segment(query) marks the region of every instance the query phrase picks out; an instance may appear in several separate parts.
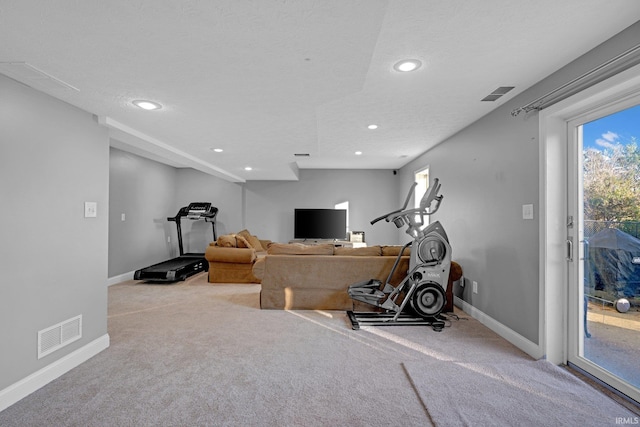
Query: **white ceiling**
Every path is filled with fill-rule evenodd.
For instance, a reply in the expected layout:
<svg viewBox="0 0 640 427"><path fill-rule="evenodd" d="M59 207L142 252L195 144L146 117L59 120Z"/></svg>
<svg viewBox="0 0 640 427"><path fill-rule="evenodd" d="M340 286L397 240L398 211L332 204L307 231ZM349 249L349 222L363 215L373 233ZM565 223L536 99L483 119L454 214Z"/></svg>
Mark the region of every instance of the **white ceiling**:
<svg viewBox="0 0 640 427"><path fill-rule="evenodd" d="M233 181L297 179L298 168L400 168L405 164L579 56L640 19L640 2L636 0L303 0L116 0L70 1L0 0L0 72L89 112L110 129L113 146L181 167L192 167ZM391 66L402 58L418 58L423 66L413 73L397 73ZM130 103L137 98L161 102L162 110L144 112ZM516 88L494 103L479 101L501 85ZM380 127L374 131L366 128L372 122ZM308 153L310 157L294 157L295 153Z"/></svg>

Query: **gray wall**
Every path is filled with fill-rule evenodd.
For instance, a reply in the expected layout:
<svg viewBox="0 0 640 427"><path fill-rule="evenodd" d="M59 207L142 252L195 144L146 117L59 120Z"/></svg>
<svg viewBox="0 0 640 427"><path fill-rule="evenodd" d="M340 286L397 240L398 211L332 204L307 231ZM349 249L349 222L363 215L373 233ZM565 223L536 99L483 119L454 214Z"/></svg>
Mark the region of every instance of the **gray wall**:
<svg viewBox="0 0 640 427"><path fill-rule="evenodd" d="M398 238L395 226L384 222L372 226L368 223L374 218L398 208L397 197L398 177L389 170L301 170L299 181L249 181L243 184L232 183L192 169L177 169L112 148L110 174L109 277L125 274L178 255L178 244L175 224L166 220L166 216L174 216L182 206L186 206L191 202L210 202L219 209L216 226L218 236L247 228L258 237L279 242L287 242L293 238L293 209L298 208L332 208L336 203L349 201L350 225L352 230L364 231L368 244L397 244ZM190 221L185 219L182 223L185 252L202 252L213 239L211 225L202 221ZM125 213L125 222L121 221L121 213ZM166 243L169 235L172 243Z"/></svg>
<svg viewBox="0 0 640 427"><path fill-rule="evenodd" d="M400 175L403 188L411 184L414 171L425 165L430 165L431 176L440 178L445 197L440 211L433 216L442 222L450 238L454 259L462 265L467 285L462 291L461 297L476 308L534 343L538 343L539 308L539 206L539 185L540 173L538 116L537 112L511 117L511 111L545 94L636 45L640 37L640 23L637 23L563 68L418 158L401 169ZM522 204L534 204L534 220L522 220ZM478 281L478 294L472 294L470 281Z"/></svg>
<svg viewBox="0 0 640 427"><path fill-rule="evenodd" d="M395 226L383 221L372 226L369 221L383 214L398 209L397 197L399 178L390 170L300 170L299 181L292 182L284 181L248 181L245 185L246 211L246 225L252 233L262 238L280 242L287 242L293 238L294 228L294 208L333 208L336 203L349 201L349 225L351 230L364 231L367 244L398 244L398 236Z"/></svg>
<svg viewBox="0 0 640 427"><path fill-rule="evenodd" d="M109 277L127 273L170 258L172 245L167 238L174 236L166 217L175 215L174 204L176 189L176 169L111 147L110 152L109 192ZM124 213L125 220L121 221Z"/></svg>
<svg viewBox="0 0 640 427"><path fill-rule="evenodd" d="M238 232L245 228L261 238L285 243L293 238L293 213L295 208L333 208L336 203L350 201L350 226L352 230L365 231L366 241L371 244L397 244L398 238L395 226L384 222L372 226L368 223L374 218L398 208L397 193L399 178L390 170L302 170L299 181L249 181L243 184L232 183L192 169L176 169L111 147L110 159L109 277L127 273L178 256L176 225L166 220L166 216L174 216L181 207L196 201L210 202L219 209L216 223L217 235ZM185 252L202 252L213 239L211 225L202 221L183 220L182 224ZM125 222L121 221L121 213L125 213Z"/></svg>
<svg viewBox="0 0 640 427"><path fill-rule="evenodd" d="M216 221L217 236L224 234L240 231L243 227L242 204L242 189L241 185L223 180L192 169L178 169L177 174L177 191L174 203L174 211L177 212L180 207L186 206L191 202L210 202L219 209ZM196 252L203 252L213 238L211 225L202 221L194 221L184 220L183 225L185 244L185 251Z"/></svg>
<svg viewBox="0 0 640 427"><path fill-rule="evenodd" d="M0 242L0 261L2 273L0 284L0 390L20 380L107 333L107 272L109 143L106 129L100 127L92 116L87 113L0 75ZM82 339L38 360L37 355L37 332L81 314L83 318ZM97 202L97 218L84 218L84 201Z"/></svg>
<svg viewBox="0 0 640 427"><path fill-rule="evenodd" d="M537 120L524 121L512 118L508 107L500 109L441 144L401 170L401 178L407 187L413 179L414 170L426 163L430 164L430 176L441 180L444 198L439 211L432 218L441 221L448 235L453 253L453 259L461 265L468 283L464 290L463 299L496 320L519 333L534 343L538 341L538 197L538 133ZM522 204L534 204L535 220L522 220ZM478 282L478 294L472 294L470 283L473 279Z"/></svg>
<svg viewBox="0 0 640 427"><path fill-rule="evenodd" d="M121 275L176 257L179 253L176 226L174 222L167 221L167 217L174 217L180 208L192 202L210 202L221 210L217 218L217 235L242 230L242 186L190 169L177 169L112 147L110 151L109 252L109 278ZM202 252L213 239L211 223L182 219L184 252ZM121 221L124 212L126 221Z"/></svg>

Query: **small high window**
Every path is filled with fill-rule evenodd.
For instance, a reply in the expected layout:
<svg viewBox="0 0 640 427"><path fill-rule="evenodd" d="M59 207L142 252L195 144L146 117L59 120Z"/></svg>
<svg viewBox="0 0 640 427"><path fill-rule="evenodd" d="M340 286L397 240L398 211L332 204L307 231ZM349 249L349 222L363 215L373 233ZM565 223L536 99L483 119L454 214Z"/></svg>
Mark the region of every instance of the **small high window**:
<svg viewBox="0 0 640 427"><path fill-rule="evenodd" d="M418 208L420 206L420 202L423 196L426 192L429 187L429 168L428 166L416 172L415 171L414 181L418 184L415 188L414 197L414 208ZM416 221L420 220L419 216L416 216ZM428 216L427 219L428 222Z"/></svg>
<svg viewBox="0 0 640 427"><path fill-rule="evenodd" d="M343 210L342 209L346 210L346 234L350 233L349 232L349 201L339 203L335 204L334 208Z"/></svg>

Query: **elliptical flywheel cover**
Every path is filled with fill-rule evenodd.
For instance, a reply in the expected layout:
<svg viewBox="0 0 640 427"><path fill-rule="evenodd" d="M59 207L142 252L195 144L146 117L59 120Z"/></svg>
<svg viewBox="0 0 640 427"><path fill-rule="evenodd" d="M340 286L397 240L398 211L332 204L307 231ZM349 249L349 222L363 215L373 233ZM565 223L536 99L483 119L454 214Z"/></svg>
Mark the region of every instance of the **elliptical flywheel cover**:
<svg viewBox="0 0 640 427"><path fill-rule="evenodd" d="M419 243L418 251L418 255L422 262L428 263L435 262L440 262L444 259L447 254L446 246L441 240L434 238L427 238Z"/></svg>
<svg viewBox="0 0 640 427"><path fill-rule="evenodd" d="M446 295L444 290L439 284L432 282L418 284L409 301L411 307L416 314L422 317L434 317L441 313L446 303Z"/></svg>

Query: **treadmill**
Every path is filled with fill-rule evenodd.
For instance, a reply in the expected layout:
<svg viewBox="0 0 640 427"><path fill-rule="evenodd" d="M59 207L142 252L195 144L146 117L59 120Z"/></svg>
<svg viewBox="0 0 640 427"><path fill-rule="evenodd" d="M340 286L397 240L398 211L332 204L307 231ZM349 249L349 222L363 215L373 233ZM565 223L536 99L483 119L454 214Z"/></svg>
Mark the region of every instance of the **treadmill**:
<svg viewBox="0 0 640 427"><path fill-rule="evenodd" d="M134 280L143 280L151 282L170 282L183 281L187 278L197 273L204 271L208 271L208 263L204 257L204 253L184 253L181 225L181 221L184 217L190 220L204 220L212 224L213 232L213 241L217 240L215 221L218 209L207 202L193 202L186 206L181 208L175 217L167 217L167 220L176 223L180 256L139 270L135 271L134 276Z"/></svg>

